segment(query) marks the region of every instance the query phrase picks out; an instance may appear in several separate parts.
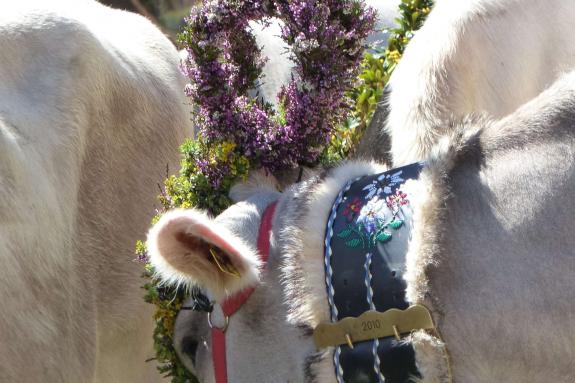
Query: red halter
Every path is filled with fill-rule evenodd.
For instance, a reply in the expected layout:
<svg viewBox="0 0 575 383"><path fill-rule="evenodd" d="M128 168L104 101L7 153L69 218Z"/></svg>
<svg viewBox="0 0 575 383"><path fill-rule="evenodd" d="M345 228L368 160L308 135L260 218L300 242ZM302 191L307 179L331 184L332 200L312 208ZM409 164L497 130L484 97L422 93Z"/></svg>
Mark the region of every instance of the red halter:
<svg viewBox="0 0 575 383"><path fill-rule="evenodd" d="M221 306L226 322L223 328L212 327L212 356L216 383L228 383L227 372L226 355L225 336L228 320L247 300L255 290L255 286L243 290L225 300ZM270 243L270 238L272 226L272 219L277 205L277 201L270 204L265 210L260 225L258 235L257 246L263 265L266 265L269 257Z"/></svg>

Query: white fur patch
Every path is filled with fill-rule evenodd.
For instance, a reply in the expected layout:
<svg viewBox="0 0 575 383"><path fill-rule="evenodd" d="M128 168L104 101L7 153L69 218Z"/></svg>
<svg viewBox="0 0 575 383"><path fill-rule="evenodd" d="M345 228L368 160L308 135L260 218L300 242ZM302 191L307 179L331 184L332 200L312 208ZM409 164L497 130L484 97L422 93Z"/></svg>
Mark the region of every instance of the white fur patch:
<svg viewBox="0 0 575 383"><path fill-rule="evenodd" d="M278 180L271 174L263 170L257 170L251 172L247 181L234 185L231 189L229 193L230 198L235 202L243 201L249 198L259 191L268 191L277 192L280 188Z"/></svg>
<svg viewBox="0 0 575 383"><path fill-rule="evenodd" d="M417 367L423 378L419 381L427 383L451 383L451 369L448 355L445 343L438 337L431 335L424 331L417 331L410 335L408 339L416 351L415 355Z"/></svg>

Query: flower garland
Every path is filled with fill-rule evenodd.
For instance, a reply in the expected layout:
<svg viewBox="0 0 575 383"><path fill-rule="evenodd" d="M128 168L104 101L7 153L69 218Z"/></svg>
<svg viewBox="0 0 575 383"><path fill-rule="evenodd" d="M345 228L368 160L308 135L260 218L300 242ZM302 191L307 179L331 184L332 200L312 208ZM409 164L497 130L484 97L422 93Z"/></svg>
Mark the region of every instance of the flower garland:
<svg viewBox="0 0 575 383"><path fill-rule="evenodd" d="M340 146L341 128L334 129L335 124L345 120L353 98L358 109L357 92L345 93L355 82L357 67L363 52L361 42L373 26L375 13L364 8L361 0L248 0L206 1L202 7L193 9L179 40L189 54L181 69L192 80L185 90L199 109L194 119L200 131L197 139L186 141L181 148L183 158L180 176L169 176L160 197L162 207L155 219L166 210L178 207L199 207L217 214L232 203L227 196L230 186L239 179L246 179L249 169L260 167L274 171L302 165L315 165L320 158L340 159L348 149L338 150L336 155L327 154L331 148ZM278 17L283 20L282 36L292 48L296 77L280 91L277 111L260 100L248 98L247 93L261 73L264 61L260 56L260 50L248 28L248 20L268 21L270 17ZM145 263L146 301L156 306L154 337L158 370L174 383L197 382L180 362L173 347L174 319L189 294L168 286L159 286L148 263L145 246L139 241L136 251L139 260ZM410 20L421 20L413 16L420 4L430 4L431 0L401 0L408 5Z"/></svg>
<svg viewBox="0 0 575 383"><path fill-rule="evenodd" d="M352 86L363 51L362 42L373 27L375 20L374 10L364 8L360 0L286 1L212 1L192 11L180 39L189 55L182 68L192 82L186 88L186 93L200 109L195 119L201 135L210 143L227 141L236 143L238 152L245 156L253 167L266 169L273 172L296 167L301 164L314 165L328 141L334 125L345 116L348 109L343 93ZM248 97L247 93L260 75L265 62L260 56L260 50L247 24L251 20L268 21L272 16L283 20L282 37L292 49L295 75L287 86L283 87L278 95L279 107L277 113L271 106ZM213 170L209 164L199 164L200 170L210 175L211 184L217 188L223 174L210 174Z"/></svg>

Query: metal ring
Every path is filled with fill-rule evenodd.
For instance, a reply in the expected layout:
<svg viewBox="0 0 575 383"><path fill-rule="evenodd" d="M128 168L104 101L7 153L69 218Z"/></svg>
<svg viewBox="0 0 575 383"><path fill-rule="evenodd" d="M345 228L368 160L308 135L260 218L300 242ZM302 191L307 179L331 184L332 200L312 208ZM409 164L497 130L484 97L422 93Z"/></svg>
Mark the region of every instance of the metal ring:
<svg viewBox="0 0 575 383"><path fill-rule="evenodd" d="M223 327L219 328L214 326L211 320L211 312L208 312L208 323L210 327L210 328L214 329L214 328L218 329L223 332L224 332L227 330L229 323L229 318L226 314L225 319L225 324Z"/></svg>

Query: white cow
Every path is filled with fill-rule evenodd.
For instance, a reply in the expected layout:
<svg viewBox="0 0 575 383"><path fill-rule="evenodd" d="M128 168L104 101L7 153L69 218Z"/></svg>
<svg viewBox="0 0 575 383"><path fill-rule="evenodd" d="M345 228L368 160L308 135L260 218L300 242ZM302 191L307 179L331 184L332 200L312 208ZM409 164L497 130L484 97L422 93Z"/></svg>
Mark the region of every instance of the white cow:
<svg viewBox="0 0 575 383"><path fill-rule="evenodd" d="M431 312L440 334L420 330L405 334L402 341L413 345L421 383L572 382L575 378L572 366L575 356L574 309L575 237L571 234L575 215L575 121L575 71L508 116L498 120L472 119L459 125L436 146L419 178L405 183L409 210L413 213L404 275L408 303L425 305ZM282 194L264 181L257 179L251 187L234 189L233 197L240 201L213 219L196 210L176 210L165 215L148 235L154 265L165 280L198 285L219 304L249 284L257 288L240 309L230 316L226 334L226 368L230 382L296 382L325 383L342 382L336 378L333 346L316 350L312 341L312 330L321 323L330 322L324 255L326 223L339 191L357 176L380 173L384 167L375 163L351 162L294 185ZM176 346L184 362L196 373L201 382L214 382L213 344L205 313L181 311L176 328ZM263 268L255 253L258 235L267 207L276 199L278 203L272 221L270 261ZM211 318L216 327L225 327L218 304ZM361 369L362 382L378 382ZM361 271L350 283L365 284Z"/></svg>
<svg viewBox="0 0 575 383"><path fill-rule="evenodd" d="M572 298L575 293L570 277L575 271L574 240L570 232L575 214L573 201L575 166L575 74L559 77L575 60L573 37L569 24L575 12L571 1L474 1L440 0L427 22L407 50L391 82L389 127L392 135L394 160L399 164L427 157L429 161L419 180L407 187L415 219L407 259L407 298L412 303L421 303L430 308L444 340L420 331L406 338L415 345L417 363L424 383L469 382L570 382L574 380L575 337L567 329L574 327ZM163 277L199 284L218 302L258 274L260 283L246 304L231 317L226 336L228 342L227 369L232 382L283 381L334 382L333 348L316 352L311 341L311 329L329 318L324 272L324 236L328 214L339 189L355 176L381 171L381 165L353 163L328 171L311 180L295 185L282 195L260 180L250 192L235 193L238 203L213 220L196 211L177 211L163 218L149 236L154 258ZM204 382L213 382L210 337L204 313L181 312L175 342L185 362ZM273 222L270 259L264 271L253 260L257 229L266 205L273 199L280 199ZM221 248L230 263L247 278L242 282L219 270L207 250L212 246ZM472 118L452 123L473 112L488 112L493 118Z"/></svg>
<svg viewBox="0 0 575 383"><path fill-rule="evenodd" d="M146 19L131 13L111 9L91 0L21 1L3 3L0 19L0 299L0 382L59 382L152 382L160 379L154 365L144 361L152 356L152 307L142 300L142 266L132 261L135 240L142 236L150 222L158 184L165 177L166 165L173 171L177 168L177 148L186 133L191 133L188 112L182 92L184 83L178 71L179 56L171 43Z"/></svg>
<svg viewBox="0 0 575 383"><path fill-rule="evenodd" d="M380 118L375 118L359 151L362 155L370 155L382 159L390 148L386 133L391 139L391 153L394 165L406 164L426 157L439 136L451 130L449 120L458 120L471 113L483 113L498 119L507 115L551 85L561 74L575 67L575 32L571 24L575 16L575 2L568 0L552 0L543 2L535 0L478 0L472 1L438 0L429 17L410 43L390 80L386 100L379 108ZM381 141L377 149L372 145L378 133Z"/></svg>

